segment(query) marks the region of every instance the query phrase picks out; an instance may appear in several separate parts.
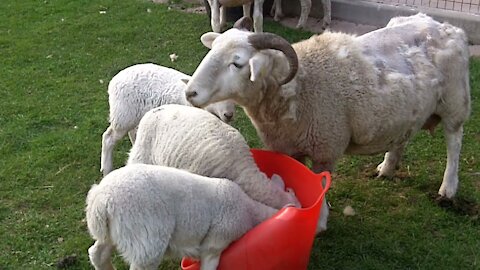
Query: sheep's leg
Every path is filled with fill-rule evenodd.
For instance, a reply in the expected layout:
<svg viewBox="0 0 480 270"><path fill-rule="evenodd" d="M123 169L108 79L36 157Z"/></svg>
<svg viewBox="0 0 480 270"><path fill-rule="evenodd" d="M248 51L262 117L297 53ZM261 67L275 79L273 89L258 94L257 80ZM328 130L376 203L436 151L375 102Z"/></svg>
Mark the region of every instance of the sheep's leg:
<svg viewBox="0 0 480 270"><path fill-rule="evenodd" d="M208 0L209 3L211 8L211 23L212 29L213 31L218 33L221 32L220 19L220 10L219 1L217 0Z"/></svg>
<svg viewBox="0 0 480 270"><path fill-rule="evenodd" d="M319 233L327 230L327 224L329 213L329 207L327 201L326 196L325 196L322 203L320 215L317 225L316 233ZM312 166L312 170L316 173L321 173L319 172L327 171L332 172L334 168L334 162L316 162L314 161ZM322 183L323 186L326 183Z"/></svg>
<svg viewBox="0 0 480 270"><path fill-rule="evenodd" d="M243 16L245 17L249 17L250 19L251 15L250 13L251 7L251 3L246 3L248 4L245 4L242 6L243 10Z"/></svg>
<svg viewBox="0 0 480 270"><path fill-rule="evenodd" d="M111 257L113 249L113 245L106 243L101 243L100 241L96 241L88 250L90 262L94 266L95 270L113 270L115 269L111 261Z"/></svg>
<svg viewBox="0 0 480 270"><path fill-rule="evenodd" d="M298 24L297 24L296 28L304 28L306 25L309 15L312 3L311 4L311 0L301 0L301 12ZM325 11L325 8L324 9Z"/></svg>
<svg viewBox="0 0 480 270"><path fill-rule="evenodd" d="M138 265L134 264L130 265L130 266L129 270L157 270L159 265L159 263L151 263L153 264L143 265Z"/></svg>
<svg viewBox="0 0 480 270"><path fill-rule="evenodd" d="M405 145L401 145L391 150L385 154L384 161L377 166L377 169L378 177L393 177L396 169L397 169L405 148Z"/></svg>
<svg viewBox="0 0 480 270"><path fill-rule="evenodd" d="M328 28L331 22L331 1L329 0L322 0L323 14L322 25L322 29L324 30Z"/></svg>
<svg viewBox="0 0 480 270"><path fill-rule="evenodd" d="M444 173L443 181L439 190L438 194L443 197L452 198L455 194L457 190L459 180L458 179L458 175L459 159L462 142L463 132L463 127L461 126L456 130L452 131L445 127L445 135L447 146L447 162L446 169Z"/></svg>
<svg viewBox="0 0 480 270"><path fill-rule="evenodd" d="M274 3L272 4L271 13L270 11L271 16L273 16L275 21L280 21L283 16L284 16L283 13L282 7L281 0L274 0Z"/></svg>
<svg viewBox="0 0 480 270"><path fill-rule="evenodd" d="M254 27L254 31L255 33L259 33L263 32L263 5L264 1L262 0L258 0L254 1L254 10L253 15Z"/></svg>
<svg viewBox="0 0 480 270"><path fill-rule="evenodd" d="M220 254L209 254L201 257L201 261L200 270L216 270L219 263L220 258Z"/></svg>
<svg viewBox="0 0 480 270"><path fill-rule="evenodd" d="M135 143L137 130L138 130L138 127L135 127L135 128L129 131L128 134L130 140L132 145Z"/></svg>
<svg viewBox="0 0 480 270"><path fill-rule="evenodd" d="M126 131L121 131L115 130L111 124L103 134L102 139L101 165L100 170L104 176L111 172L113 168L113 150L116 143L126 135Z"/></svg>
<svg viewBox="0 0 480 270"><path fill-rule="evenodd" d="M220 9L220 31L222 31L226 29L227 27L226 12L226 8L223 6L221 6Z"/></svg>

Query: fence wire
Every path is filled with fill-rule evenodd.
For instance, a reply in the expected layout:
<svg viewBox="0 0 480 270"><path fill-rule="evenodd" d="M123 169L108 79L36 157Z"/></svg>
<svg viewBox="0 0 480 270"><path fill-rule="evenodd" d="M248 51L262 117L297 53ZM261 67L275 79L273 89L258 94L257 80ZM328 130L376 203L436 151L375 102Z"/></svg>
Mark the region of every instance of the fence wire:
<svg viewBox="0 0 480 270"><path fill-rule="evenodd" d="M420 7L425 7L445 10L449 10L462 12L475 14L480 16L480 0L363 0L365 1L379 3L394 5L403 5L417 8Z"/></svg>

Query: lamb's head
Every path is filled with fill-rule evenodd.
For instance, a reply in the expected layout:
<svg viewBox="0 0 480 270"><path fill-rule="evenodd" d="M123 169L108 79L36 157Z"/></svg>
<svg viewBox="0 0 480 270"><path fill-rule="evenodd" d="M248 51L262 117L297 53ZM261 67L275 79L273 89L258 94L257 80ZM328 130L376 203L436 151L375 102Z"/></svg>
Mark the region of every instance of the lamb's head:
<svg viewBox="0 0 480 270"><path fill-rule="evenodd" d="M187 85L186 96L190 103L198 107L204 107L214 102L230 99L241 105L250 104L264 87L266 81L274 81L279 85L287 83L295 77L298 67L298 60L295 51L287 41L279 36L269 33L254 33L237 29L231 29L221 34L211 32L202 35L201 40L205 46L211 49L197 68Z"/></svg>
<svg viewBox="0 0 480 270"><path fill-rule="evenodd" d="M235 103L232 101L228 100L224 100L219 102L213 103L205 107L205 111L206 110L211 113L218 117L219 119L226 123L228 123L233 120L233 119L235 115Z"/></svg>

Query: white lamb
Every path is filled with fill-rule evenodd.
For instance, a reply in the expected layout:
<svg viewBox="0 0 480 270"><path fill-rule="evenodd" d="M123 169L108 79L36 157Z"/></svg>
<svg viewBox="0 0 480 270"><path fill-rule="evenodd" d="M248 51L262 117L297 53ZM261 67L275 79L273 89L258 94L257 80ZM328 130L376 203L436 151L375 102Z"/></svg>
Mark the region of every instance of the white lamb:
<svg viewBox="0 0 480 270"><path fill-rule="evenodd" d="M141 163L173 167L186 170L203 176L225 178L229 179L236 183L252 198L267 205L278 209L289 203L301 207L292 190L284 191L283 186L278 187L277 183L282 181L270 181L266 175L260 171L253 158L248 145L240 132L207 112L197 108L171 104L159 107L147 112L140 122L138 129L137 138L131 150L127 164Z"/></svg>
<svg viewBox="0 0 480 270"><path fill-rule="evenodd" d="M252 121L267 148L288 154L298 159L311 158L314 171L332 171L337 160L344 154L372 154L387 151L384 161L377 168L380 176L391 176L398 165L403 151L411 137L422 128L433 129L441 120L444 128L447 145L447 162L442 184L438 192L440 196L452 198L457 191L459 158L464 124L470 111L469 60L467 38L464 31L447 23L440 23L423 14L392 19L386 27L358 37L340 33L325 33L291 45L281 37L267 33L258 34L232 29L222 34L206 33L200 38L204 45L211 49L197 68L187 86L186 97L194 106L203 107L214 102L230 99L242 106ZM322 227L326 228L327 210L325 203L322 210Z"/></svg>
<svg viewBox="0 0 480 270"><path fill-rule="evenodd" d="M98 270L114 270L111 257L114 246L130 265L130 269L140 270L157 269L164 256L180 257L185 256L201 260L201 270L216 270L222 252L231 242L239 238L253 227L275 214L277 210L256 201L247 196L238 185L226 179L204 177L174 168L141 164L135 164L121 168L110 173L97 185L93 185L86 198L86 220L91 235L96 241L88 250L91 263Z"/></svg>
<svg viewBox="0 0 480 270"><path fill-rule="evenodd" d="M184 91L186 86L184 81L188 81L191 77L183 73L173 69L149 63L133 65L123 70L113 77L108 86L110 113L109 117L110 125L103 134L102 139L101 166L100 170L105 175L109 173L113 168L113 150L116 143L128 133L128 134L133 145L135 140L136 128L142 117L149 110L164 104L175 104L190 105L185 96ZM216 115L223 121L228 122L233 119L235 111L235 106L233 102L227 101L217 103L207 107L206 110Z"/></svg>

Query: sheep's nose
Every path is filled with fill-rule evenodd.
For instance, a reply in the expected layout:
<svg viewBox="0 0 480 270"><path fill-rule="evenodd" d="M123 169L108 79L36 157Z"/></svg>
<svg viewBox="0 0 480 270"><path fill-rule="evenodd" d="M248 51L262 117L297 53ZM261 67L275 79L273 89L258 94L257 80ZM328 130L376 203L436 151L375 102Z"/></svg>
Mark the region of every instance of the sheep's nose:
<svg viewBox="0 0 480 270"><path fill-rule="evenodd" d="M224 116L228 122L229 121L233 118L233 113L231 112L227 112L229 113L224 113Z"/></svg>
<svg viewBox="0 0 480 270"><path fill-rule="evenodd" d="M189 91L185 93L187 94L186 95L187 99L193 98L199 94L195 91Z"/></svg>

